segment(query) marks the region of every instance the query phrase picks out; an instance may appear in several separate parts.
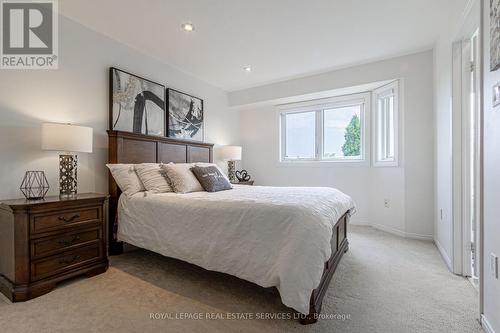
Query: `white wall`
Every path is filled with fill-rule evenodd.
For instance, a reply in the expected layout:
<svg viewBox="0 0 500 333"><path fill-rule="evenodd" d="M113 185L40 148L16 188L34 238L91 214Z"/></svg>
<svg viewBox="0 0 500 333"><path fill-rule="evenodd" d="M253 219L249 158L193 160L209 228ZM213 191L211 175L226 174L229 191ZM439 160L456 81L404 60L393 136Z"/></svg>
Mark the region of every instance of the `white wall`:
<svg viewBox="0 0 500 333"><path fill-rule="evenodd" d="M229 93L230 105L241 112L241 129L243 148L243 165L259 184L268 185L330 186L340 189L353 197L358 204L358 212L353 221L376 225L386 230L409 236L431 238L433 234L434 204L433 185L434 143L433 118L433 57L432 50L410 55L297 79ZM402 162L399 168L389 168L326 166L315 166L311 167L278 165L278 123L274 105L285 98L321 92L396 78L401 78L403 83L402 90L403 117L402 128ZM390 208L384 208L384 198L390 199Z"/></svg>
<svg viewBox="0 0 500 333"><path fill-rule="evenodd" d="M107 173L105 166L107 158L108 96L108 68L113 65L166 85L203 98L205 103L206 129L206 141L221 144L237 144L238 130L234 124L238 124L238 114L227 110L227 95L223 91L152 58L61 16L59 21L60 47L59 70L0 70L0 199L15 198L22 196L19 189L25 170L45 170L51 187L51 194L58 194L58 152L42 151L40 145L40 124L45 121L60 122L68 122L94 127L94 153L79 155L79 192L94 191L107 192Z"/></svg>
<svg viewBox="0 0 500 333"><path fill-rule="evenodd" d="M490 56L489 52L490 48L489 8L490 0L483 0L484 9L483 14L484 48L483 46L484 72L484 113L483 115L484 119L483 164L483 197L484 201L483 212L483 261L484 265L483 278L483 309L484 315L495 332L500 332L500 280L492 277L489 265L489 257L492 252L500 257L500 207L499 203L500 191L500 106L492 108L492 87L500 81L500 69L493 72L489 71Z"/></svg>

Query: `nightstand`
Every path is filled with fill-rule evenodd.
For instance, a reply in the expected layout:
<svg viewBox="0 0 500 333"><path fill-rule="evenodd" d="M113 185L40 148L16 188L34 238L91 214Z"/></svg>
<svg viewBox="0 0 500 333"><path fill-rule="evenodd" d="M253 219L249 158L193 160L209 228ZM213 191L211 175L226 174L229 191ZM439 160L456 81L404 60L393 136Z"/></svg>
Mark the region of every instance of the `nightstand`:
<svg viewBox="0 0 500 333"><path fill-rule="evenodd" d="M54 289L58 282L80 275L92 276L105 272L108 267L107 244L107 215L108 195L90 193L80 194L73 198L47 197L43 200L33 201L28 201L24 199L0 201L0 291L8 297L13 302L25 301L47 293Z"/></svg>
<svg viewBox="0 0 500 333"><path fill-rule="evenodd" d="M236 182L231 183L233 184L238 185L253 185L254 183L254 181L252 180L248 181Z"/></svg>

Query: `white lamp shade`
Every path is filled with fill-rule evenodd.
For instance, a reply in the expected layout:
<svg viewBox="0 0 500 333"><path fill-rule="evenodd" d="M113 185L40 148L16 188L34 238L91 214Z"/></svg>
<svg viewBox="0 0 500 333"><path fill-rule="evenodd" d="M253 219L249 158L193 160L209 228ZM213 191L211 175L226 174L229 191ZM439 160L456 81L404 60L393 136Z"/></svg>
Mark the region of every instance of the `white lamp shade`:
<svg viewBox="0 0 500 333"><path fill-rule="evenodd" d="M68 124L48 123L42 123L42 150L50 150L66 152L82 152L91 153L93 146L93 129L89 127L77 126Z"/></svg>
<svg viewBox="0 0 500 333"><path fill-rule="evenodd" d="M221 148L220 155L223 160L230 161L241 160L242 156L242 147L238 146L224 146L222 147Z"/></svg>

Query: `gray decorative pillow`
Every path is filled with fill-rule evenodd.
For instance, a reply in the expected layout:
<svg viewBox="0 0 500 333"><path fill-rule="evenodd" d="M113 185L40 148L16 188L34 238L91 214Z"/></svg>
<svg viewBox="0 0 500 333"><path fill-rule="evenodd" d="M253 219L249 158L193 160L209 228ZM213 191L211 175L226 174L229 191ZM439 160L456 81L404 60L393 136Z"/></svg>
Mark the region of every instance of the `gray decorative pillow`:
<svg viewBox="0 0 500 333"><path fill-rule="evenodd" d="M212 166L216 167L219 171L229 183L231 183L230 182L227 176L218 165L214 163L200 162L194 162L196 163L192 163L193 168L194 166L207 167Z"/></svg>
<svg viewBox="0 0 500 333"><path fill-rule="evenodd" d="M217 167L213 166L201 167L203 166L194 166L191 170L205 190L205 191L210 192L215 192L232 189L231 185Z"/></svg>

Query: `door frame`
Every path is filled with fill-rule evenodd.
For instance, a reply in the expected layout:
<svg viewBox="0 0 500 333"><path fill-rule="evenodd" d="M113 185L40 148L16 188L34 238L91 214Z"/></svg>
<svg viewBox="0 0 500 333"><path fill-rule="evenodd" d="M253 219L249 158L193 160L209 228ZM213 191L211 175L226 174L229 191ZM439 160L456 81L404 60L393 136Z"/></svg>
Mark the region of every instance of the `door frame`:
<svg viewBox="0 0 500 333"><path fill-rule="evenodd" d="M480 132L481 114L480 110L481 98L480 82L481 54L479 47L480 42L479 39L480 33L478 27L472 34L467 36L466 40L462 44L463 56L462 54L463 73L464 77L462 81L463 106L462 111L462 183L462 235L463 239L462 246L462 254L463 258L462 271L462 275L470 277L478 277L479 255L478 249L479 241L478 235L479 231L481 190L480 185L481 178L480 161ZM469 105L474 102L474 121L471 122L471 117ZM471 218L471 213L474 213L473 220L475 224L474 229L474 238L472 243L471 241L473 228ZM474 262L475 268L472 272L472 267L471 252L474 251ZM471 100L470 91L475 93L474 100ZM471 135L471 130L474 126L474 139ZM474 62L471 62L471 54L474 54ZM471 82L471 72L474 75L473 82ZM471 179L474 179L473 186L471 186ZM473 201L471 199L472 195L476 196ZM471 163L475 165L471 169ZM474 151L474 156L470 155Z"/></svg>
<svg viewBox="0 0 500 333"><path fill-rule="evenodd" d="M469 211L466 207L466 196L470 191L470 184L465 181L467 155L464 151L467 139L466 130L469 123L464 115L468 115L468 110L464 107L471 100L464 93L469 85L467 81L469 77L464 77L466 73L470 73L468 67L469 62L464 55L464 50L467 50L470 39L477 34L477 62L475 66L477 83L478 115L478 122L481 122L481 74L482 62L481 37L481 6L480 1L473 0L464 16L462 27L452 47L452 162L452 212L453 216L452 231L452 273L465 276L470 274L469 260L466 256L469 250L468 246L470 237L470 233L467 229L470 224L467 220ZM480 244L475 244L476 264L480 266ZM479 189L477 193L481 195L481 173L477 180ZM480 222L478 220L476 234L480 235ZM477 198L479 203L481 198Z"/></svg>
<svg viewBox="0 0 500 333"><path fill-rule="evenodd" d="M452 210L453 214L452 233L452 272L459 275L464 275L463 262L464 264L463 223L463 163L462 148L463 142L462 138L463 134L463 126L462 122L463 112L463 70L463 41L461 39L453 43L452 48L452 143Z"/></svg>

